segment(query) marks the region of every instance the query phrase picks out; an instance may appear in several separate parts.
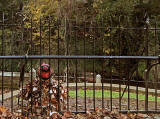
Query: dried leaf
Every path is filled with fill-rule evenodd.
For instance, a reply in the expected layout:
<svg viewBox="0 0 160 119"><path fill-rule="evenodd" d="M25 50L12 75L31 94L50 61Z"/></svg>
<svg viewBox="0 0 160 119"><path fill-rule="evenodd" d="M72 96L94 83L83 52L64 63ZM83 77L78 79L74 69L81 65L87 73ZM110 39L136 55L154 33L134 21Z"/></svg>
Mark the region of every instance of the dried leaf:
<svg viewBox="0 0 160 119"><path fill-rule="evenodd" d="M0 106L0 111L2 114L7 112L7 111L4 106Z"/></svg>
<svg viewBox="0 0 160 119"><path fill-rule="evenodd" d="M128 119L127 115L121 114L120 115L120 119ZM131 119L133 119L132 117Z"/></svg>
<svg viewBox="0 0 160 119"><path fill-rule="evenodd" d="M64 117L68 118L72 118L72 113L68 111L64 113Z"/></svg>
<svg viewBox="0 0 160 119"><path fill-rule="evenodd" d="M138 113L136 117L136 118L141 119L149 117L148 116L148 115L140 113Z"/></svg>
<svg viewBox="0 0 160 119"><path fill-rule="evenodd" d="M66 119L66 117L64 116L62 116L62 119Z"/></svg>

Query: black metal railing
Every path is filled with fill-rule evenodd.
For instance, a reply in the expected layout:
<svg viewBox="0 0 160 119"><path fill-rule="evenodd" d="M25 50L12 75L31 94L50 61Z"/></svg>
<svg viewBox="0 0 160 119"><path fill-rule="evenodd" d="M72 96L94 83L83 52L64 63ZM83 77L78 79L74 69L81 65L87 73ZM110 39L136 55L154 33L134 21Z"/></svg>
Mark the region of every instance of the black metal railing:
<svg viewBox="0 0 160 119"><path fill-rule="evenodd" d="M15 90L23 89L28 81L33 84L35 80L32 69L38 69L43 62L48 63L53 70L53 78L58 81L58 95L60 92L60 85L62 79L62 84L66 86L67 92L67 99L66 97L67 107L66 109L74 112L86 112L88 108L95 111L97 107L111 109L109 110L117 109L121 112L155 112L159 113L160 106L159 91L158 69L159 59L159 31L160 29L154 20L150 24L150 26L145 26L135 27L128 21L122 24L120 15L116 22L109 16L107 21L94 19L90 21L84 17L84 20L72 19L59 19L55 20L50 17L42 18L35 22L32 15L13 14L10 16L2 12L0 15L0 42L1 54L0 59L1 69L1 104L7 106L12 110L12 112L18 108L16 105L20 106L23 114L26 103L22 98L18 98L18 101L14 99ZM101 83L96 83L96 75L101 74ZM18 80L14 77L14 72L21 72L18 76ZM25 79L25 73L30 73L31 75L29 79ZM58 100L58 111L60 111L60 97ZM11 72L10 77L6 76L4 72ZM156 66L154 70L149 67L153 65ZM51 98L48 102L51 108ZM40 101L42 104L42 100L40 97ZM31 101L33 97L31 94ZM65 81L63 75L65 75ZM31 108L33 105L31 102Z"/></svg>
<svg viewBox="0 0 160 119"><path fill-rule="evenodd" d="M11 60L11 73L12 71L10 78L11 83L10 88L9 86L11 93L10 92L11 107L9 107L13 110L16 108L13 97L14 93L13 93L15 89L13 87L14 83L13 68L12 63L13 65L14 61L19 59L24 60L26 66L28 62L32 68L32 62L35 62L33 61L39 59L43 60L46 59L50 59L50 62L57 59L62 60L68 61L72 59L73 59L84 61L88 59L93 60L102 59L106 60L110 60L119 59L120 61L124 59L138 59L139 61L144 60L153 60L157 61L157 63L150 66L144 73L144 81L140 81L131 79L131 80L116 79L112 78L106 79L110 83L106 83L102 81L102 83L96 83L95 80L95 76L91 77L91 82L93 83L87 83L87 76L82 74L79 78L77 74L74 78L71 74L69 74L67 70L67 81L63 82L63 85L67 86L67 110L69 110L77 112L83 112L87 111L88 103L90 104L89 108L95 110L97 106L98 107L104 108L108 108L113 111L113 108L117 108L120 112L128 112L128 110L131 112L159 112L158 108L159 106L159 102L158 98L159 92L158 87L153 87L148 84L159 84L159 82L155 81L149 80L149 72L152 66L159 64L159 56L50 56L30 56L27 55L23 56L0 56L0 59L5 61L7 60ZM25 84L24 74L26 67L24 67L20 74L20 87L19 88L23 89L23 87ZM5 98L6 93L2 91L2 98L1 96L2 105L5 105L9 102L6 102L6 96ZM56 80L60 81L62 77L60 76L62 74L60 74L56 76L54 76ZM27 81L32 82L34 82L33 74L31 74L30 80ZM78 82L78 78L83 79L84 83ZM23 109L24 104L23 103L23 98L21 101L21 108ZM4 71L3 71L1 76L3 79L5 78ZM4 80L3 80L2 84L1 89L4 89ZM73 82L69 82L70 77L71 78L75 81ZM126 104L125 100L129 100L128 104ZM106 102L110 102L111 103L106 105ZM79 93L81 93L84 92L83 96ZM155 104L155 108L153 108L153 104ZM119 106L114 103L119 103ZM99 90L101 94L97 93ZM72 95L71 92L75 94L76 95ZM89 93L91 93L94 95L89 95ZM132 107L128 106L126 105L132 105ZM119 82L118 85L115 81ZM118 94L118 97L114 96ZM71 102L75 100L75 103ZM123 106L127 106L124 109ZM78 67L76 67L77 69L76 70L78 71ZM144 84L142 85L140 87L140 84ZM143 103L142 105L138 103ZM102 79L104 78L106 77L102 77ZM131 87L133 88L129 88L129 86ZM93 105L92 107L91 105L92 103ZM141 107L138 106L141 105ZM106 85L109 84L111 85Z"/></svg>

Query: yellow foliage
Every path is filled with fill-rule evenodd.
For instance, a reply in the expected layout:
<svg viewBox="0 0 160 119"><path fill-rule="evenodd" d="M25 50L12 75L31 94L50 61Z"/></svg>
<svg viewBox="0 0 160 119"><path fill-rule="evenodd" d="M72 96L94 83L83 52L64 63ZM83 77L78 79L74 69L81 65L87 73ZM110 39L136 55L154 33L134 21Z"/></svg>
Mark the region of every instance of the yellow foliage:
<svg viewBox="0 0 160 119"><path fill-rule="evenodd" d="M93 8L98 8L97 2L96 4L94 1L93 6Z"/></svg>
<svg viewBox="0 0 160 119"><path fill-rule="evenodd" d="M109 54L110 53L110 49L106 49L105 52L105 53Z"/></svg>
<svg viewBox="0 0 160 119"><path fill-rule="evenodd" d="M56 12L58 10L56 10L58 7L58 1L54 0L41 0L37 1L31 0L27 6L25 6L25 11L32 14L33 15L33 19L37 20L41 18L40 17L44 16L42 17L49 16L51 12L52 14Z"/></svg>
<svg viewBox="0 0 160 119"><path fill-rule="evenodd" d="M55 18L54 19L58 18L55 16L57 15L55 15L58 10L57 10L59 6L57 5L60 3L56 0L30 0L28 4L25 6L24 10L27 15L28 13L28 21L24 24L28 27L26 28L30 28L29 24L30 25L31 24L30 21L30 14L32 15L33 25L33 30L32 37L34 42L35 40L35 45L39 45L40 43L39 44L40 32L40 21L41 17L42 19L47 17L48 19L48 16L52 15L52 19L54 15ZM41 39L47 39L48 37L48 33L49 31L47 27L46 28L42 30L41 37ZM47 26L49 25L47 24L44 25L45 21L43 19L42 22L43 26ZM55 39L57 34L56 32L56 35L50 36L50 37Z"/></svg>
<svg viewBox="0 0 160 119"><path fill-rule="evenodd" d="M104 35L105 37L109 37L110 35L110 33L105 33Z"/></svg>
<svg viewBox="0 0 160 119"><path fill-rule="evenodd" d="M104 49L104 52L107 54L109 54L115 50L113 49L107 48L109 49Z"/></svg>
<svg viewBox="0 0 160 119"><path fill-rule="evenodd" d="M34 36L40 36L40 35L39 31L38 33L33 33Z"/></svg>
<svg viewBox="0 0 160 119"><path fill-rule="evenodd" d="M53 19L50 20L56 21L59 17L64 16L72 16L71 6L72 6L74 0L69 0L71 1L65 0L60 0L62 1L54 0L29 0L29 3L25 6L24 10L28 17L28 20L26 20L25 25L27 25L27 28L30 28L31 22L30 23L31 19L30 17L32 14L32 20L33 24L32 28L32 39L34 43L34 45L40 45L40 19L43 19L41 20L42 26L41 39L44 44L46 44L48 43L49 33L48 22L45 22L48 20L49 16ZM57 39L58 37L58 31L54 29L56 28L54 27L50 27L51 31L50 36L51 39ZM59 36L61 39L59 40L65 39L63 28L62 31L60 28ZM53 41L51 44L57 43L58 42L54 42L56 40L53 40ZM28 29L28 32L30 32L30 29ZM51 25L53 26L52 22Z"/></svg>

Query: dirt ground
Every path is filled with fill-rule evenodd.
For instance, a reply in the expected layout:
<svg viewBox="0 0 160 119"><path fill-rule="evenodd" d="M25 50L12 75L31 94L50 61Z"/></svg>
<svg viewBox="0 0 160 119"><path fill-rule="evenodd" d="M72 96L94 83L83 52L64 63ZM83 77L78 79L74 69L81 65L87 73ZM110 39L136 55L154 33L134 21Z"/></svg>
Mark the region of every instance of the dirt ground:
<svg viewBox="0 0 160 119"><path fill-rule="evenodd" d="M84 111L85 109L85 99L83 98L78 98L77 101L77 111ZM76 111L76 98L69 98L69 102L68 103L70 112L71 111ZM86 108L88 109L92 109L90 110L94 109L94 102L93 98L87 98L86 101ZM112 109L115 109L120 110L120 106L119 99L115 98L117 99L112 99ZM19 107L18 104L18 99L19 98L15 97L13 99L13 109L17 110L19 108L20 110L21 106L21 100L19 103ZM128 110L128 98L127 100L126 98L121 100L121 110ZM129 106L130 110L137 110L137 103L135 99L130 99L130 104ZM105 108L110 110L111 108L111 100L108 98L104 98L104 108ZM95 101L95 107L102 108L102 99L100 98L96 98ZM145 103L146 102L138 100L138 109L140 110L144 110L145 108ZM149 110L155 110L155 102L151 101L150 100L148 104ZM4 101L4 106L8 108L11 108L11 103L12 105L11 99L9 99ZM157 110L160 110L160 102L158 102L157 106ZM27 103L23 102L24 105Z"/></svg>
<svg viewBox="0 0 160 119"><path fill-rule="evenodd" d="M77 103L77 110L80 111L85 110L85 102L84 98L78 98ZM69 100L69 104L70 110L71 110L75 111L76 109L76 99L74 98L70 98ZM87 98L86 103L87 110L88 109L94 109L94 103L93 98ZM120 110L120 106L119 99L112 99L112 109L116 109ZM137 110L137 103L135 99L130 99L130 101L129 106L130 110ZM121 110L128 110L128 99L124 98L126 99L122 99L121 102ZM104 98L104 108L111 109L111 100L107 98ZM97 107L101 108L102 106L102 99L100 98L96 98L95 101L95 107ZM144 110L145 108L145 102L143 101L138 101L138 109L140 110ZM151 102L151 100L148 104L149 106L149 110L155 110L155 102ZM160 109L160 101L157 105L157 109Z"/></svg>
<svg viewBox="0 0 160 119"><path fill-rule="evenodd" d="M19 98L15 97L13 99L13 112L17 112L21 113L22 106L21 103L21 101L19 105L18 104L18 99ZM85 103L84 98L78 98L77 103L77 111L84 111L85 109ZM75 110L76 112L76 98L69 98L69 110L74 112ZM86 105L88 111L89 108L91 112L94 108L94 102L92 98L87 98L86 101ZM112 102L112 109L120 110L119 105L119 99L113 99ZM121 104L121 110L127 110L128 108L128 99L122 99ZM109 98L104 98L104 105L105 109L110 110L111 106L111 102ZM131 99L130 102L130 110L136 110L137 108L137 104L135 99ZM144 119L160 119L160 114L155 114L151 113L147 115L149 115L149 118L141 118ZM102 106L102 99L100 98L96 98L95 101L95 107L101 108ZM9 99L4 101L4 106L9 109L10 109L11 112L11 99ZM144 101L139 101L138 104L138 109L140 110L144 110ZM155 102L149 102L149 110L155 110ZM156 109L160 110L160 102L158 104L158 108ZM26 106L27 106L25 102L22 103ZM67 110L63 110L64 112Z"/></svg>

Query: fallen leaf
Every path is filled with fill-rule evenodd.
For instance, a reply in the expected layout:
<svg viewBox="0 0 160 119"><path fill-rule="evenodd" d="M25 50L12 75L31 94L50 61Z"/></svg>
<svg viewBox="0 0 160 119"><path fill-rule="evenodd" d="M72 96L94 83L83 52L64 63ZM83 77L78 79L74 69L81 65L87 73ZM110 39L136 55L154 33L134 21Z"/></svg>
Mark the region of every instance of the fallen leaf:
<svg viewBox="0 0 160 119"><path fill-rule="evenodd" d="M68 118L72 118L72 113L68 111L64 113L64 117Z"/></svg>
<svg viewBox="0 0 160 119"><path fill-rule="evenodd" d="M146 114L138 113L136 117L136 118L140 119L143 118L147 118L149 116Z"/></svg>
<svg viewBox="0 0 160 119"><path fill-rule="evenodd" d="M121 114L120 115L120 119L128 119L127 115ZM133 119L132 117L131 119Z"/></svg>

